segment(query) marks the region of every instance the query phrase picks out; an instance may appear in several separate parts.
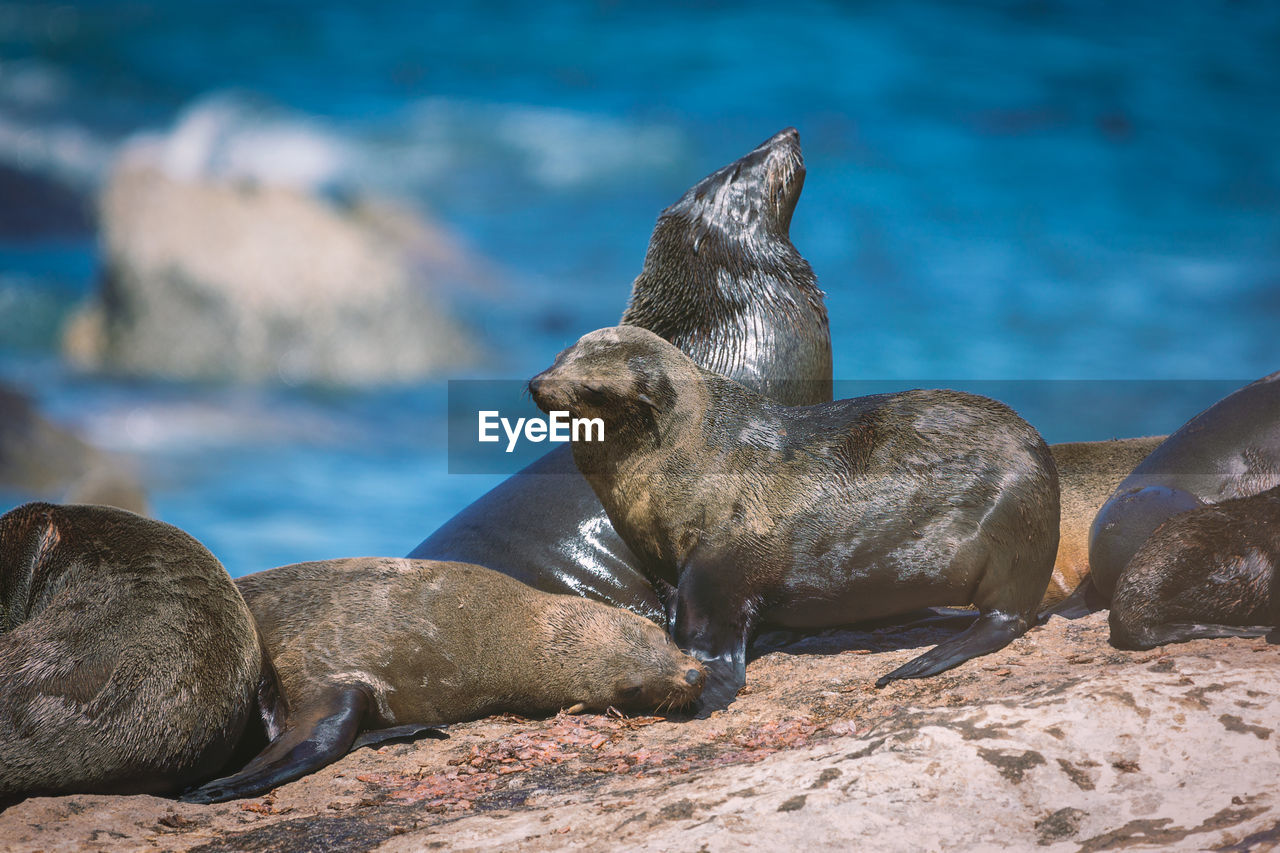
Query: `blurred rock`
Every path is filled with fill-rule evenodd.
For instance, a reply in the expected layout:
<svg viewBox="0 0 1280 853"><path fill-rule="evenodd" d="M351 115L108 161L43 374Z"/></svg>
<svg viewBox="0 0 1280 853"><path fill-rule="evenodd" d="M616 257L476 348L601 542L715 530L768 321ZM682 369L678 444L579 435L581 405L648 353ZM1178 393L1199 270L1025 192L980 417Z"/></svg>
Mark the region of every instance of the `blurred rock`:
<svg viewBox="0 0 1280 853"><path fill-rule="evenodd" d="M346 203L296 188L204 178L177 178L162 170L153 144L128 147L108 180L100 205L104 269L102 287L95 300L70 321L64 333L64 352L79 366L121 373L177 378L355 385L412 381L473 362L478 348L437 303L435 285L483 274L445 231L409 211L384 202L359 200Z"/></svg>
<svg viewBox="0 0 1280 853"><path fill-rule="evenodd" d="M138 479L122 461L86 443L72 432L51 422L38 412L30 398L13 388L0 384L0 487L28 493L31 498L60 498L66 502L104 504L143 514L148 510L145 493Z"/></svg>

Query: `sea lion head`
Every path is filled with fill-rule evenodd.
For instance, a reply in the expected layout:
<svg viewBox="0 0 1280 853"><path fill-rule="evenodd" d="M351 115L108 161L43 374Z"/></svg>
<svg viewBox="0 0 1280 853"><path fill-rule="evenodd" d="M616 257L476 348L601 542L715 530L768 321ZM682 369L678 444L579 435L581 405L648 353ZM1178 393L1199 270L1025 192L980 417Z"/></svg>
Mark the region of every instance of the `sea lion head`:
<svg viewBox="0 0 1280 853"><path fill-rule="evenodd" d="M789 127L770 138L749 153L705 177L661 213L652 234L642 273L636 280L628 312L642 318L661 306L644 305L645 292L651 288L667 296L691 286L693 292L703 292L716 282L666 280L713 275L722 269L735 276L761 266L783 279L816 291L813 274L789 240L789 227L804 184L805 169L797 130Z"/></svg>
<svg viewBox="0 0 1280 853"><path fill-rule="evenodd" d="M796 405L822 402L831 399L831 356L827 312L813 270L791 242L788 229L804 183L805 170L797 131L788 127L739 159L702 179L659 216L621 323L647 328L689 354L696 363L780 402Z"/></svg>
<svg viewBox="0 0 1280 853"><path fill-rule="evenodd" d="M661 414L680 404L678 391L688 387L699 387L702 372L687 355L654 333L640 327L623 325L598 330L585 335L573 346L561 352L551 366L529 381L529 391L535 403L544 411L565 410L576 417L601 418L607 424L634 419L638 409Z"/></svg>
<svg viewBox="0 0 1280 853"><path fill-rule="evenodd" d="M658 228L663 229L665 219L683 230L691 224L701 225L701 229L695 227L694 243L710 234L719 239L738 239L759 229L767 229L776 236L787 237L794 210L800 196L806 174L797 130L790 127L778 133L741 158L702 179L660 215ZM691 249L696 253L702 248L695 244Z"/></svg>
<svg viewBox="0 0 1280 853"><path fill-rule="evenodd" d="M621 710L662 710L687 706L699 696L705 682L705 670L700 662L682 652L662 629L652 622L628 611L588 600L556 595L561 600L549 614L547 626L551 633L548 654L558 665L555 677L567 678L566 694L583 710L603 711L611 706Z"/></svg>

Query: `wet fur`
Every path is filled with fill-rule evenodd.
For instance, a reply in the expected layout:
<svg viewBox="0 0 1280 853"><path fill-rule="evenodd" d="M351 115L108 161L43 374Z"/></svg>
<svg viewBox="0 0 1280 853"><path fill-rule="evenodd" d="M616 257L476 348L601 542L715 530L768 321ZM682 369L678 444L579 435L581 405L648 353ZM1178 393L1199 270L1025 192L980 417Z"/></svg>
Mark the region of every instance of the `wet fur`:
<svg viewBox="0 0 1280 853"><path fill-rule="evenodd" d="M1240 389L1201 412L1162 442L1123 480L1098 513L1090 529L1089 562L1093 586L1109 601L1121 572L1151 534L1165 519L1197 507L1253 495L1280 485L1280 372L1276 372Z"/></svg>
<svg viewBox="0 0 1280 853"><path fill-rule="evenodd" d="M1110 615L1111 643L1125 649L1147 649L1163 644L1210 637L1261 636L1280 625L1280 497L1280 486L1253 496L1234 499L1179 514L1163 522L1143 544L1121 574L1116 586Z"/></svg>
<svg viewBox="0 0 1280 853"><path fill-rule="evenodd" d="M605 419L605 443L574 443L574 459L598 494L624 540L655 578L674 587L668 615L677 644L709 663L721 700L742 683L746 642L761 623L796 628L828 627L935 605L973 603L983 612L975 628L885 678L924 676L1002 646L1030 626L1051 574L1058 537L1058 489L1053 459L1039 434L1008 408L992 400L951 391L914 391L801 407L783 407L701 367L663 340L644 330L621 326L588 334L529 384L537 405Z"/></svg>
<svg viewBox="0 0 1280 853"><path fill-rule="evenodd" d="M350 750L358 732L394 731L399 735L504 711L540 716L573 706L602 711L610 706L635 710L688 704L701 688L701 666L678 650L660 628L637 615L581 598L544 594L491 570L467 564L388 558L353 558L285 566L241 578L238 582L273 658L291 710L282 735L238 775L213 782L186 798L203 803L252 795L320 768Z"/></svg>
<svg viewBox="0 0 1280 853"><path fill-rule="evenodd" d="M0 517L0 801L38 794L87 793L173 793L220 771L252 717L259 694L274 711L270 665L264 659L248 608L220 563L201 544L173 526L104 506L59 506L33 502Z"/></svg>
<svg viewBox="0 0 1280 853"><path fill-rule="evenodd" d="M815 403L831 399L832 362L827 313L812 270L790 241L789 226L804 183L805 171L797 132L788 128L699 182L660 215L622 322L651 329L692 355L696 361L766 395L787 403ZM411 552L412 557L470 562L489 566L540 590L584 596L625 608L664 624L663 602L614 528L591 488L577 471L568 447L561 447L519 472L458 513Z"/></svg>

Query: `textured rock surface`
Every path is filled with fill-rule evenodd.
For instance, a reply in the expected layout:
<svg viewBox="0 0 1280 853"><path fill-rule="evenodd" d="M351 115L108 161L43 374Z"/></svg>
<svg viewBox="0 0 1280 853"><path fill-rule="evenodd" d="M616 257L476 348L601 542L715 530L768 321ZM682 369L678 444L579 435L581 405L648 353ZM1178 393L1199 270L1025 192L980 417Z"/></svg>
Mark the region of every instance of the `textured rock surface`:
<svg viewBox="0 0 1280 853"><path fill-rule="evenodd" d="M105 276L98 298L68 324L63 347L75 362L92 369L180 378L360 384L414 380L469 361L476 350L443 310L430 285L479 274L450 236L408 212L382 203L341 204L296 188L221 180L174 178L154 164L146 146L127 151L112 174L100 203Z"/></svg>
<svg viewBox="0 0 1280 853"><path fill-rule="evenodd" d="M749 665L747 692L726 712L691 722L585 716L540 721L494 718L452 728L453 738L363 750L264 799L197 807L149 797L82 796L28 800L0 815L0 847L17 850L74 848L212 850L527 850L600 849L677 850L800 849L921 850L1015 848L1085 851L1122 848L1263 850L1280 843L1280 649L1261 640L1202 641L1147 653L1120 652L1107 645L1105 613L1074 622L1056 618L1004 650L933 679L872 690L872 680L939 636L939 629L830 633L780 647Z"/></svg>

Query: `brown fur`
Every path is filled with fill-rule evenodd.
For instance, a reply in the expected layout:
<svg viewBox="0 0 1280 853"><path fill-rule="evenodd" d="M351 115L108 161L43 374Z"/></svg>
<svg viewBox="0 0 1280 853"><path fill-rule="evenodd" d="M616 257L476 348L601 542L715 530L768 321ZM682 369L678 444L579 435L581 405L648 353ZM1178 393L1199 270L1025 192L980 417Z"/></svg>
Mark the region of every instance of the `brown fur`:
<svg viewBox="0 0 1280 853"><path fill-rule="evenodd" d="M539 592L497 572L467 564L391 558L353 558L291 565L240 578L238 582L271 653L291 708L302 714L313 698L342 683L363 684L372 690L376 712L364 726L373 729L416 723L435 725L471 719L502 711L545 715L579 703L588 709L651 708L666 704L684 705L698 693L684 678L698 664L679 651L658 626L634 614L588 600ZM625 691L638 687L640 691L629 698Z"/></svg>
<svg viewBox="0 0 1280 853"><path fill-rule="evenodd" d="M211 776L225 763L251 716L257 690L263 689L264 661L249 611L221 564L201 544L173 526L104 506L59 506L33 502L0 517L0 800L39 794L73 793L170 793Z"/></svg>
<svg viewBox="0 0 1280 853"><path fill-rule="evenodd" d="M781 406L697 365L684 353L648 330L621 326L589 333L529 383L538 407L603 420L605 441L573 443L574 460L598 494L617 531L652 576L671 585L669 624L679 645L710 665L714 700L727 702L745 677L745 645L757 625L766 623L795 628L829 627L936 605L973 602L982 612L971 630L883 678L923 677L1005 645L1031 625L1052 569L1058 538L1058 489L1053 459L1039 434L1006 406L990 399L952 391L910 391L800 407Z"/></svg>
<svg viewBox="0 0 1280 853"><path fill-rule="evenodd" d="M1041 604L1042 610L1053 606L1071 594L1089 574L1088 549L1090 527L1098 511L1125 477L1153 450L1164 440L1166 436L1157 436L1116 440L1062 443L1049 446L1057 467L1061 492L1060 501L1061 526L1059 545L1052 578Z"/></svg>
<svg viewBox="0 0 1280 853"><path fill-rule="evenodd" d="M540 592L495 571L469 564L422 560L365 557L288 565L239 579L240 585L278 669L289 710L284 731L240 771L183 795L187 801L207 803L256 795L320 769L356 747L399 737L433 734L432 727L504 711L541 715L564 709L634 709L684 705L696 699L706 677L702 666L679 651L656 625L635 614L586 599Z"/></svg>
<svg viewBox="0 0 1280 853"><path fill-rule="evenodd" d="M1234 636L1257 636L1280 626L1280 588L1275 580L1280 563L1280 486L1250 497L1236 498L1176 515L1159 525L1125 567L1115 587L1110 618L1112 643L1118 647L1144 649L1167 643L1200 638Z"/></svg>

